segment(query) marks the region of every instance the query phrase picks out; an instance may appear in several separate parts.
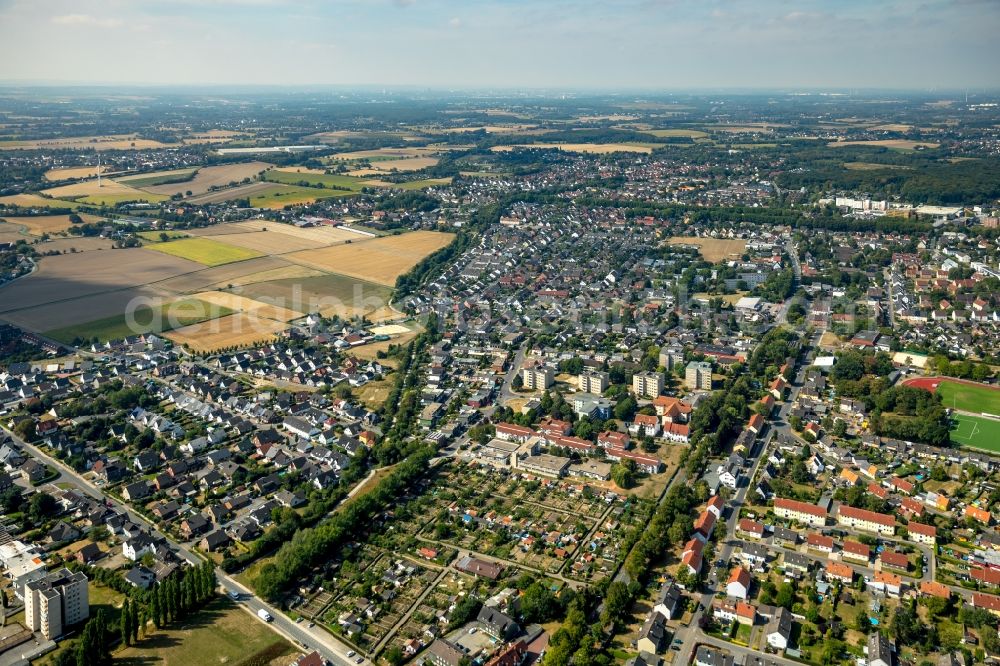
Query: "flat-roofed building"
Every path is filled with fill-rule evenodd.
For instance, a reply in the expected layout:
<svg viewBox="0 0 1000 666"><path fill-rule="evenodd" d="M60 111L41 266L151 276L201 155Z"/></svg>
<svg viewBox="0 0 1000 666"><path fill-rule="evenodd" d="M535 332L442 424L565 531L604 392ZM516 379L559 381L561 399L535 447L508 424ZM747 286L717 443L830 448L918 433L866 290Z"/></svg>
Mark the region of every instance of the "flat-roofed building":
<svg viewBox="0 0 1000 666"><path fill-rule="evenodd" d="M534 456L530 456L518 461L517 468L524 471L558 478L564 476L571 462L569 458L544 454Z"/></svg>
<svg viewBox="0 0 1000 666"><path fill-rule="evenodd" d="M582 392L601 395L610 385L609 373L598 371L589 371L580 374L577 378L577 382L578 390Z"/></svg>
<svg viewBox="0 0 1000 666"><path fill-rule="evenodd" d="M549 388L554 382L554 369L542 366L533 368L523 368L521 374L524 388L531 390L543 390Z"/></svg>
<svg viewBox="0 0 1000 666"><path fill-rule="evenodd" d="M691 361L686 367L685 372L685 386L691 390L711 390L712 386L712 364L708 362Z"/></svg>
<svg viewBox="0 0 1000 666"><path fill-rule="evenodd" d="M665 381L664 377L661 373L653 372L640 372L634 374L632 380L632 388L634 393L639 397L654 398L660 395L663 390Z"/></svg>

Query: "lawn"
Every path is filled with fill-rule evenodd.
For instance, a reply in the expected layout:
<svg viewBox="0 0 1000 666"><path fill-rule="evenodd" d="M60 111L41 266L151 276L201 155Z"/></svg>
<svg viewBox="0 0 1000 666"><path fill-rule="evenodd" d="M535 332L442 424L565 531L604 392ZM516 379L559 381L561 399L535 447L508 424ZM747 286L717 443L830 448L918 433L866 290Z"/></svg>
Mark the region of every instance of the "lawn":
<svg viewBox="0 0 1000 666"><path fill-rule="evenodd" d="M153 309L148 307L137 308L133 317L136 327L131 327L125 314L118 315L48 331L44 335L67 344L73 344L73 340L89 340L95 338L101 341L115 340L142 333L151 332L160 333L212 319L232 314L235 310L196 299L184 299L161 305L155 318Z"/></svg>
<svg viewBox="0 0 1000 666"><path fill-rule="evenodd" d="M207 238L187 238L148 246L149 249L200 263L207 266L217 266L264 256L262 253L249 249L235 246Z"/></svg>
<svg viewBox="0 0 1000 666"><path fill-rule="evenodd" d="M942 380L936 392L942 397L942 404L946 407L976 413L984 413L1000 415L1000 390L984 386L979 386Z"/></svg>
<svg viewBox="0 0 1000 666"><path fill-rule="evenodd" d="M954 427L950 435L953 441L965 446L1000 453L1000 421L960 414L956 414L952 416Z"/></svg>
<svg viewBox="0 0 1000 666"><path fill-rule="evenodd" d="M225 598L220 598L205 609L180 623L154 632L133 646L114 653L114 663L135 666L154 663L166 666L217 666L221 664L247 664L253 656L271 657L263 663L283 655L290 655L296 652L295 648L268 627Z"/></svg>

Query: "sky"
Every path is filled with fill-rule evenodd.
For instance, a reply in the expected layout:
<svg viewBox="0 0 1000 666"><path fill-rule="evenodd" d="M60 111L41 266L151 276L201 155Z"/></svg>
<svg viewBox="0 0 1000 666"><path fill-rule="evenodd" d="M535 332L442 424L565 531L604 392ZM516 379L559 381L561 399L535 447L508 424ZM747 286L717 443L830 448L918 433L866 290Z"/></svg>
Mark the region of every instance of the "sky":
<svg viewBox="0 0 1000 666"><path fill-rule="evenodd" d="M1000 89L1000 0L0 0L0 81L37 83L342 85L409 86L450 89L658 89L667 90L745 88L792 89Z"/></svg>

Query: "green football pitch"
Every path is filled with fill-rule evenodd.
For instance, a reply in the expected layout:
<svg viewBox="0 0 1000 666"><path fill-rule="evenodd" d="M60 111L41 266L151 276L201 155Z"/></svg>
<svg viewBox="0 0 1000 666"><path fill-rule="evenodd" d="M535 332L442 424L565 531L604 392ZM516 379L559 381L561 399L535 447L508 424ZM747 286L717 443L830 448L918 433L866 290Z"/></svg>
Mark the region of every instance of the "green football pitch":
<svg viewBox="0 0 1000 666"><path fill-rule="evenodd" d="M1000 452L1000 421L979 417L960 414L952 415L953 427L951 434L952 441L964 446L981 449L993 452Z"/></svg>
<svg viewBox="0 0 1000 666"><path fill-rule="evenodd" d="M1000 416L1000 390L992 387L974 385L943 380L938 387L937 392L941 397L943 406L964 411L976 413L985 413Z"/></svg>

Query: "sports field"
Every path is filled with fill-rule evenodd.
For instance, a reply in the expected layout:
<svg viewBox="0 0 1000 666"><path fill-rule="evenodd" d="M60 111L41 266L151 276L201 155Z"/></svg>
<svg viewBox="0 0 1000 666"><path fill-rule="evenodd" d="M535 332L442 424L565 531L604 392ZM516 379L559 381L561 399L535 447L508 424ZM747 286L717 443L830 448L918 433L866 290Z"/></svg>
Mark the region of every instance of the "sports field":
<svg viewBox="0 0 1000 666"><path fill-rule="evenodd" d="M151 250L193 261L208 266L216 266L261 257L262 253L246 248L235 246L207 238L188 238L179 240L160 243L147 246Z"/></svg>
<svg viewBox="0 0 1000 666"><path fill-rule="evenodd" d="M961 414L956 414L952 416L953 428L951 432L951 440L962 445L994 452L1000 452L1000 421Z"/></svg>
<svg viewBox="0 0 1000 666"><path fill-rule="evenodd" d="M994 388L944 380L938 385L937 392L942 397L942 403L945 407L975 413L986 413L1000 416L1000 390Z"/></svg>

